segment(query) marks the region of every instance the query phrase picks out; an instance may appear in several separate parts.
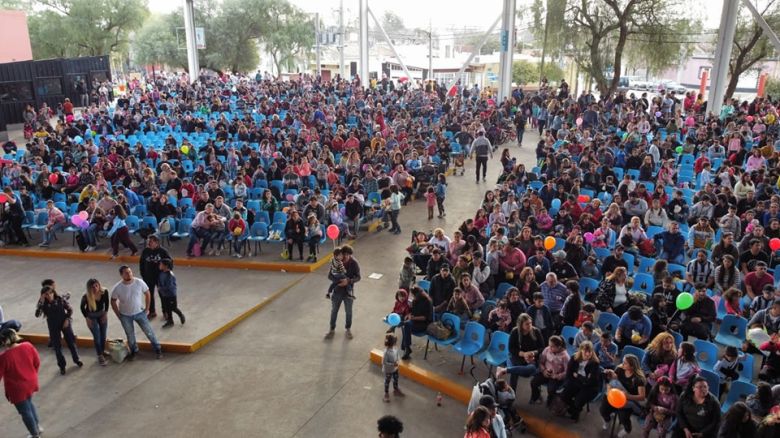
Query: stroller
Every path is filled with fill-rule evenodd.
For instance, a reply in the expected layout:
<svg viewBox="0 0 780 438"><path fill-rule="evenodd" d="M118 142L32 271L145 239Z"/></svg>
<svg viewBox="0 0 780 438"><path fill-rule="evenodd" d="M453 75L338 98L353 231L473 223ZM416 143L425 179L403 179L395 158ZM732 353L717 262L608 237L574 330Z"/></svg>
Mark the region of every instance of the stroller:
<svg viewBox="0 0 780 438"><path fill-rule="evenodd" d="M453 165L453 175L457 175L459 170L462 177L465 171L465 156L464 151L461 145L454 141L451 145L452 152L451 150L450 154Z"/></svg>
<svg viewBox="0 0 780 438"><path fill-rule="evenodd" d="M515 430L522 434L526 432L527 426L522 418L512 406L514 399L504 404L498 402L499 399L493 375L486 380L480 383L473 374L475 367L471 367L470 373L475 382L467 410L468 413L473 412L479 405L480 398L485 395L489 395L493 397L498 404L499 412L503 419L506 427L507 435L510 437Z"/></svg>

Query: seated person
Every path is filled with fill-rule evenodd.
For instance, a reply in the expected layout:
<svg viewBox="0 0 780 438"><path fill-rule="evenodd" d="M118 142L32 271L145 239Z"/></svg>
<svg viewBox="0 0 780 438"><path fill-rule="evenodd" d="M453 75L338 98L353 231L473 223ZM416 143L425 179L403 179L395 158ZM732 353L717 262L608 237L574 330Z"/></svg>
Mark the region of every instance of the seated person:
<svg viewBox="0 0 780 438"><path fill-rule="evenodd" d="M652 330L652 323L649 317L643 314L641 306L631 306L625 314L620 319L615 338L618 345L622 348L629 344L643 349L647 344Z"/></svg>
<svg viewBox="0 0 780 438"><path fill-rule="evenodd" d="M686 310L680 313L681 325L681 332L684 337L691 336L704 340L710 340L712 337L711 333L712 325L716 318L716 307L714 301L706 295L707 288L704 283L695 284L694 302L692 306Z"/></svg>
<svg viewBox="0 0 780 438"><path fill-rule="evenodd" d="M610 332L606 331L600 335L599 340L594 346L594 349L600 362L601 367L608 369L613 369L616 367L618 358L618 346L612 340L612 336Z"/></svg>

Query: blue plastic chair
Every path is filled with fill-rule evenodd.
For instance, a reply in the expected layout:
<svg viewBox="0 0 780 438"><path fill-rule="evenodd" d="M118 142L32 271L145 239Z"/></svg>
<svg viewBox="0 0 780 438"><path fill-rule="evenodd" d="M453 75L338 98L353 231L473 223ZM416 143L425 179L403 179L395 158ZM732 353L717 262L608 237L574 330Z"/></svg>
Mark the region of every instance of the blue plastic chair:
<svg viewBox="0 0 780 438"><path fill-rule="evenodd" d="M492 374L492 368L504 365L507 361L508 357L508 350L509 334L505 332L496 331L492 333L488 349L478 355L479 359L483 360L489 366L489 375Z"/></svg>
<svg viewBox="0 0 780 438"><path fill-rule="evenodd" d="M635 257L632 253L624 252L623 257L627 264L627 271L628 275L633 275L635 267Z"/></svg>
<svg viewBox="0 0 780 438"><path fill-rule="evenodd" d="M654 265L656 260L648 257L638 256L639 265L637 271L638 274L643 273L648 274L652 274L652 269Z"/></svg>
<svg viewBox="0 0 780 438"><path fill-rule="evenodd" d="M450 313L444 313L441 317L440 321L453 330L453 334L448 338L443 340L437 339L429 335L427 335L426 347L424 357L426 361L430 343L434 343L434 346L443 345L451 345L459 340L460 336L461 319L457 315Z"/></svg>
<svg viewBox="0 0 780 438"><path fill-rule="evenodd" d="M585 297L589 292L597 290L599 283L596 279L591 278L587 277L584 277L579 279L579 289L581 297Z"/></svg>
<svg viewBox="0 0 780 438"><path fill-rule="evenodd" d="M157 220L155 216L146 216L141 219L140 228L135 232L138 233L142 229L151 228L156 234L159 228Z"/></svg>
<svg viewBox="0 0 780 438"><path fill-rule="evenodd" d="M282 245L286 244L285 229L285 224L275 223L269 227L269 238L265 238L267 243L278 244L282 244ZM274 239L270 239L271 234L276 232L280 233L279 234L279 240Z"/></svg>
<svg viewBox="0 0 780 438"><path fill-rule="evenodd" d="M431 284L429 280L421 280L417 281L417 286L418 286L425 291L428 292Z"/></svg>
<svg viewBox="0 0 780 438"><path fill-rule="evenodd" d="M611 254L610 250L606 248L593 248L593 250L596 256L599 260L599 261L603 262L603 260Z"/></svg>
<svg viewBox="0 0 780 438"><path fill-rule="evenodd" d="M162 245L167 241L170 248L170 236L177 230L177 226L176 219L171 216L166 217L162 220L166 220L170 223L170 228L168 232L164 232L160 231L159 234ZM159 231L159 226L158 229Z"/></svg>
<svg viewBox="0 0 780 438"><path fill-rule="evenodd" d="M249 235L247 239L250 242L254 242L255 246L254 253L255 257L258 253L258 248L262 253L261 243L267 239L268 235L268 227L267 223L261 222L255 222L251 227Z"/></svg>
<svg viewBox="0 0 780 438"><path fill-rule="evenodd" d="M270 219L269 215L267 211L257 211L255 215L255 221L263 222L269 225L270 225Z"/></svg>
<svg viewBox="0 0 780 438"><path fill-rule="evenodd" d="M700 368L712 371L718 359L718 347L714 344L710 342L698 339L694 340L694 345L696 352L696 358Z"/></svg>
<svg viewBox="0 0 780 438"><path fill-rule="evenodd" d="M683 279L683 281L686 277L687 268L683 266L678 264L671 263L667 265L667 270L671 276L678 276L674 274L679 274L679 278Z"/></svg>
<svg viewBox="0 0 780 438"><path fill-rule="evenodd" d="M712 371L704 369L700 369L699 375L704 378L708 382L709 390L718 400L720 395L720 385L721 381L720 376L716 373Z"/></svg>
<svg viewBox="0 0 780 438"><path fill-rule="evenodd" d="M571 355L575 353L577 349L574 344L575 338L579 331L576 327L566 325L562 328L561 335L566 345L567 352Z"/></svg>
<svg viewBox="0 0 780 438"><path fill-rule="evenodd" d="M742 342L746 339L747 319L734 315L725 315L717 333L715 341L721 345L732 346L739 348L742 346Z"/></svg>
<svg viewBox="0 0 780 438"><path fill-rule="evenodd" d="M230 243L228 246L231 253L233 252L234 248L233 242L238 241L240 245L241 250L245 256L247 252L248 243L248 239L250 231L249 227L245 227L241 235L237 236L233 235L231 230L228 234L225 240Z"/></svg>
<svg viewBox="0 0 780 438"><path fill-rule="evenodd" d="M511 284L506 282L502 282L497 286L495 294L494 300L497 301L504 297L509 289L513 287L515 287Z"/></svg>
<svg viewBox="0 0 780 438"><path fill-rule="evenodd" d="M679 347L684 340L683 336L680 333L670 330L667 331L674 337L675 343L676 348L680 348Z"/></svg>
<svg viewBox="0 0 780 438"><path fill-rule="evenodd" d="M743 382L750 383L754 380L754 363L755 357L751 354L745 354L744 359L740 360L737 365L739 373L739 377L738 380Z"/></svg>
<svg viewBox="0 0 780 438"><path fill-rule="evenodd" d="M366 207L370 207L374 205L377 205L381 203L381 196L379 192L370 192L372 193L368 193L367 198L365 204Z"/></svg>
<svg viewBox="0 0 780 438"><path fill-rule="evenodd" d="M726 300L722 299L720 299L717 306L716 311L716 318L718 321L722 321L727 314L726 312L725 303Z"/></svg>
<svg viewBox="0 0 780 438"><path fill-rule="evenodd" d="M462 375L464 368L466 356L470 356L473 361L473 356L479 352L483 348L485 340L486 328L478 322L471 321L466 324L463 336L457 343L453 344L453 349L463 356L460 372Z"/></svg>
<svg viewBox="0 0 780 438"><path fill-rule="evenodd" d="M598 327L602 330L602 332L606 331L611 333L613 337L615 336L620 318L616 315L612 313L608 312L602 312L599 316L597 323Z"/></svg>
<svg viewBox="0 0 780 438"><path fill-rule="evenodd" d="M129 215L125 218L125 222L127 226L129 232L132 234L136 233L140 228L140 221L138 217L134 215Z"/></svg>
<svg viewBox="0 0 780 438"><path fill-rule="evenodd" d="M620 355L621 360L628 354L632 354L638 358L640 363L642 363L646 352L642 349L631 345L626 345L623 349Z"/></svg>
<svg viewBox="0 0 780 438"><path fill-rule="evenodd" d="M654 289L654 281L653 277L649 274L643 273L636 273L634 279L634 283L632 289L638 291L642 292L651 297Z"/></svg>
<svg viewBox="0 0 780 438"><path fill-rule="evenodd" d="M190 238L190 231L193 220L185 218L186 219L182 219L178 222L177 231L172 234L173 237L180 238Z"/></svg>
<svg viewBox="0 0 780 438"><path fill-rule="evenodd" d="M286 213L280 211L276 211L274 214L273 220L273 224L284 224L286 223L288 218Z"/></svg>
<svg viewBox="0 0 780 438"><path fill-rule="evenodd" d="M744 401L749 395L753 394L757 391L757 387L753 384L737 380L739 381L732 382L731 386L728 391L726 399L721 409L724 414L731 406L733 404L739 401Z"/></svg>

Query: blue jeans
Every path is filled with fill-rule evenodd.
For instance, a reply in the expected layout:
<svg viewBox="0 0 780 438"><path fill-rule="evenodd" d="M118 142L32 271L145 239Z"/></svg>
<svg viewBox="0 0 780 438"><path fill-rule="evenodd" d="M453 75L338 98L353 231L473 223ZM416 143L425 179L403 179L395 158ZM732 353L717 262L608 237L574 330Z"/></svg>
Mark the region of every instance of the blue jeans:
<svg viewBox="0 0 780 438"><path fill-rule="evenodd" d="M39 434L39 421L36 409L32 401L32 397L31 397L23 401L15 404L16 409L21 416L24 423L30 435L37 437Z"/></svg>
<svg viewBox="0 0 780 438"><path fill-rule="evenodd" d="M19 332L22 326L21 323L17 320L8 320L1 323L0 324L0 331L4 330L7 328L13 329L14 331Z"/></svg>
<svg viewBox="0 0 780 438"><path fill-rule="evenodd" d="M90 224L87 229L82 229L81 234L88 246L93 246L94 248L97 244L96 232L97 228L97 224Z"/></svg>
<svg viewBox="0 0 780 438"><path fill-rule="evenodd" d="M88 318L88 321L91 321L91 326L89 327L93 337L94 346L98 357L103 355L107 336L107 317L102 318Z"/></svg>
<svg viewBox="0 0 780 438"><path fill-rule="evenodd" d="M510 375L510 384L514 390L516 389L517 383L519 377L523 377L525 378L533 376L537 373L538 369L535 364L519 365L513 365L513 360L510 356L507 361L507 371Z"/></svg>
<svg viewBox="0 0 780 438"><path fill-rule="evenodd" d="M126 315L120 314L120 321L127 337L128 343L131 353L138 353L138 349L133 322L137 323L151 343L155 352L160 354L161 350L161 347L154 333L145 311L142 311L134 315Z"/></svg>
<svg viewBox="0 0 780 438"><path fill-rule="evenodd" d="M188 244L186 253L189 255L192 254L192 250L195 244L199 239L203 239L201 246L202 253L203 251L204 253L208 245L212 237L212 234L210 230L202 228L191 227L190 232L190 239Z"/></svg>
<svg viewBox="0 0 780 438"><path fill-rule="evenodd" d="M671 257L670 254L664 251L660 251L657 258L661 259L666 260L670 263L678 264L680 265L684 265L685 258L684 257L684 253L680 253L675 257Z"/></svg>
<svg viewBox="0 0 780 438"><path fill-rule="evenodd" d="M350 330L352 322L352 310L353 300L347 296L347 292L342 289L334 292L331 297L332 307L330 321L330 330L335 330L338 315L342 302L343 302L345 308L346 318L345 329Z"/></svg>
<svg viewBox="0 0 780 438"><path fill-rule="evenodd" d="M53 239L54 240L56 232L58 232L64 229L63 225L59 223L55 223L51 228L51 229L47 231L44 229L43 243L49 244Z"/></svg>

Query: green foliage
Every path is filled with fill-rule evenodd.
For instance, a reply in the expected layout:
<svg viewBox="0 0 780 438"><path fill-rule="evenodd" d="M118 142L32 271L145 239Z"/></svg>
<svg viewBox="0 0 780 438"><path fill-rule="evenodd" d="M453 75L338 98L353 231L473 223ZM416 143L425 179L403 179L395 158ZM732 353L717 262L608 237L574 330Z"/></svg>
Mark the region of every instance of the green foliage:
<svg viewBox="0 0 780 438"><path fill-rule="evenodd" d="M116 53L125 53L128 47L128 37L131 32L141 27L148 13L146 0L36 0L30 5L28 22L34 58L39 59L66 56L95 56Z"/></svg>
<svg viewBox="0 0 780 438"><path fill-rule="evenodd" d="M737 26L729 66L729 81L726 88L724 98L730 98L736 89L739 77L744 73L754 68L771 54L773 48L769 39L747 9L742 6L737 21ZM772 0L765 4L764 9L758 9L762 16L775 31L780 27L780 2Z"/></svg>
<svg viewBox="0 0 780 438"><path fill-rule="evenodd" d="M386 11L381 19L383 28L388 34L401 33L407 30L403 21L402 18L395 13L391 11Z"/></svg>
<svg viewBox="0 0 780 438"><path fill-rule="evenodd" d="M658 26L650 25L645 28L642 33L628 38L625 53L627 60L627 66L632 69L645 69L649 75L657 75L669 68L676 65L692 55L696 47L695 34L700 33L702 29L701 21L697 20L678 19L664 26Z"/></svg>
<svg viewBox="0 0 780 438"><path fill-rule="evenodd" d="M169 22L165 17L156 16L148 20L135 36L133 47L133 61L140 65L157 64L163 64L168 63L173 59L180 57L177 48L177 41Z"/></svg>
<svg viewBox="0 0 780 438"><path fill-rule="evenodd" d="M780 97L780 80L769 77L767 81L765 88L765 96L770 96L774 100Z"/></svg>
<svg viewBox="0 0 780 438"><path fill-rule="evenodd" d="M296 58L301 57L314 44L315 38L313 21L308 15L296 7L291 5L285 0L271 0L268 6L269 19L266 24L268 28L263 40L266 50L271 56L277 69L277 73L281 73L283 65L290 71Z"/></svg>
<svg viewBox="0 0 780 438"><path fill-rule="evenodd" d="M480 50L480 54L483 55L491 54L500 51L500 43L498 35L492 35L487 40ZM473 35L463 38L459 43L475 48L481 42L484 37L484 35L473 34Z"/></svg>
<svg viewBox="0 0 780 438"><path fill-rule="evenodd" d="M531 62L526 60L513 61L512 74L512 81L517 84L524 85L522 84L534 83L538 82L540 75L540 64ZM549 63L545 63L543 76L547 77L552 82L558 82L564 77L564 73L557 63L547 62Z"/></svg>

